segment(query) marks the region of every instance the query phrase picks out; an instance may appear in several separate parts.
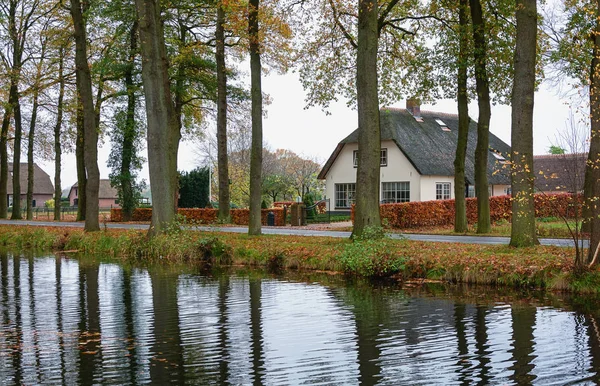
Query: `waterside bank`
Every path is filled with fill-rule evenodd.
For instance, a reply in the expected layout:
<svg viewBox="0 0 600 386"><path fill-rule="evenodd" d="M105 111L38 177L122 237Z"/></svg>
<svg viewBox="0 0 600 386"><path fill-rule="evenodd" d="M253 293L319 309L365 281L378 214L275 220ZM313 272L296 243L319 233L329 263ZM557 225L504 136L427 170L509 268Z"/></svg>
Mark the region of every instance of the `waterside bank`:
<svg viewBox="0 0 600 386"><path fill-rule="evenodd" d="M381 276L403 281L410 280L433 280L517 287L542 288L583 293L600 293L600 271L593 269L577 275L573 271L573 249L555 246L543 246L517 249L504 245L481 245L458 243L437 243L407 240L386 239L369 242L353 243L346 239L314 236L267 235L252 237L240 233L208 232L174 229L168 234L148 240L144 231L136 230L106 229L100 232L84 233L81 229L58 227L4 226L0 227L0 245L21 248L33 248L57 252L95 254L126 260L131 259L143 262L186 262L211 267L226 265L241 265L263 267L273 270L314 270L363 276Z"/></svg>

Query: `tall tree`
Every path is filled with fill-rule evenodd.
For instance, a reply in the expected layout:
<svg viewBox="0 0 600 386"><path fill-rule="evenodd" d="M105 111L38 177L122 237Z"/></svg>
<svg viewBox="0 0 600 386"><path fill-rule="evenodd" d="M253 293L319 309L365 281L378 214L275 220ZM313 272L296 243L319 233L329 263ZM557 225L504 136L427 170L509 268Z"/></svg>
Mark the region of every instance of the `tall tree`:
<svg viewBox="0 0 600 386"><path fill-rule="evenodd" d="M54 195L54 221L60 221L61 217L61 200L62 196L61 179L61 169L62 155L61 136L63 120L65 85L64 68L65 52L65 48L61 46L58 53L58 79L57 79L59 86L57 106L57 113L56 122L54 128L54 143L55 165L54 186L55 190Z"/></svg>
<svg viewBox="0 0 600 386"><path fill-rule="evenodd" d="M26 216L29 221L33 218L33 205L34 183L35 174L34 167L34 146L36 135L37 116L38 114L40 93L42 93L45 64L48 42L47 30L48 24L45 24L39 36L39 43L40 47L39 56L35 65L35 74L33 83L31 87L32 99L31 115L30 120L28 137L27 158L27 173Z"/></svg>
<svg viewBox="0 0 600 386"><path fill-rule="evenodd" d="M517 28L516 45L514 60L514 78L512 100L511 152L511 189L513 197L512 204L512 221L510 245L517 247L531 246L538 243L536 234L535 221L534 191L533 154L533 115L536 67L537 29L537 7L536 0L517 0L516 15Z"/></svg>
<svg viewBox="0 0 600 386"><path fill-rule="evenodd" d="M117 190L123 214L123 221L130 221L134 210L137 206L142 184L136 183L137 170L141 168L142 160L138 154L138 145L140 134L140 124L136 118L137 97L136 92L138 87L134 80L135 74L135 60L137 53L137 37L138 23L134 21L129 29L129 48L123 74L127 99L127 104L125 110L118 110L114 117L116 121L112 137L113 145L108 163L112 170L110 174L111 183Z"/></svg>
<svg viewBox="0 0 600 386"><path fill-rule="evenodd" d="M359 161L356 180L356 207L354 219L353 237L361 236L367 227L381 227L379 204L379 183L380 175L379 171L381 144L380 136L378 86L377 82L378 30L378 6L376 0L359 0L356 87L358 115L358 125Z"/></svg>
<svg viewBox="0 0 600 386"><path fill-rule="evenodd" d="M248 28L250 59L251 69L252 131L251 160L250 158L250 207L249 226L248 231L249 235L261 235L261 184L262 150L263 143L262 120L263 111L262 100L261 73L260 43L259 36L259 12L260 0L250 0L248 4Z"/></svg>
<svg viewBox="0 0 600 386"><path fill-rule="evenodd" d="M590 146L586 168L584 187L584 194L589 211L590 223L590 244L588 258L588 262L598 264L598 259L594 260L594 256L600 247L600 204L598 204L598 197L600 197L600 0L594 0L590 12L595 15L595 22L590 37L592 43L593 51L590 68L589 91L590 115L590 125L591 129L590 140Z"/></svg>
<svg viewBox="0 0 600 386"><path fill-rule="evenodd" d="M99 203L98 199L100 174L97 162L98 140L98 136L92 90L92 84L90 71L87 58L87 36L85 23L82 6L80 0L71 0L71 6L70 10L73 21L75 46L76 46L75 55L76 71L78 75L77 80L77 89L82 102L83 114L84 136L84 155L85 169L87 177L87 183L85 189L86 200L85 205L85 231L99 231Z"/></svg>
<svg viewBox="0 0 600 386"><path fill-rule="evenodd" d="M175 219L176 210L177 178L177 155L181 134L174 110L170 89L168 66L161 15L160 3L155 0L136 0L142 59L142 78L144 90L147 121L147 137L148 153L152 155L148 160L153 206L152 219L149 231L150 236L164 231L167 225Z"/></svg>
<svg viewBox="0 0 600 386"><path fill-rule="evenodd" d="M590 233L590 247L588 251L588 262L597 264L600 259L592 260L600 241L600 206L597 202L600 189L598 183L600 176L600 98L600 2L596 0L564 0L558 12L559 16L551 14L544 18L546 35L550 37L550 46L545 55L552 65L550 74L557 84L567 77L576 80L573 88L584 93L588 90L589 104L590 134L589 149L584 181L584 208L583 215L584 219L583 230ZM573 84L569 82L570 89Z"/></svg>
<svg viewBox="0 0 600 386"><path fill-rule="evenodd" d="M458 28L459 42L457 88L458 113L459 117L457 146L454 163L455 172L454 179L455 205L455 218L454 231L458 233L463 233L467 231L468 227L466 212L466 188L465 165L470 119L468 115L468 87L467 83L468 73L468 48L469 44L468 29L468 0L460 0L458 12L459 14L459 24Z"/></svg>
<svg viewBox="0 0 600 386"><path fill-rule="evenodd" d="M486 27L483 15L483 11L480 0L470 0L470 7L473 31L474 52L475 66L475 76L479 115L477 129L477 143L475 151L475 186L477 201L478 216L477 225L477 233L489 233L491 229L487 168L488 164L489 140L489 124L491 117L490 95L489 88L489 79L486 68L486 64L488 59L488 53L486 37Z"/></svg>
<svg viewBox="0 0 600 386"><path fill-rule="evenodd" d="M221 222L229 222L230 214L229 166L227 140L227 80L225 50L225 11L223 1L218 1L217 6L217 15L215 35L216 43L215 55L217 75L217 148L218 170L218 180L219 208L218 217Z"/></svg>
<svg viewBox="0 0 600 386"><path fill-rule="evenodd" d="M75 148L76 158L76 165L78 198L77 213L76 221L85 221L86 217L86 206L87 201L86 196L87 178L84 159L85 155L85 145L84 126L83 107L80 95L76 91L76 119L76 134L75 132L76 140ZM76 73L76 83L78 83L79 75Z"/></svg>

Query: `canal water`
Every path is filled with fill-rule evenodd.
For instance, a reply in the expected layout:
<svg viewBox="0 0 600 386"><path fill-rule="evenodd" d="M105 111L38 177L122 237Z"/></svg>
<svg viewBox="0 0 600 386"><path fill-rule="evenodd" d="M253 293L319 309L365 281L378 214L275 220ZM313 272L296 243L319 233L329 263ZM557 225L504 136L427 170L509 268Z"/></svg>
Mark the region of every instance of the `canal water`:
<svg viewBox="0 0 600 386"><path fill-rule="evenodd" d="M338 275L275 277L249 270L207 275L188 267L135 267L106 262L50 256L22 256L0 251L0 384L234 384L294 385L299 384L345 385L520 384L599 384L600 378L600 314L597 301L536 292L511 293L485 287L376 285L362 282L350 282Z"/></svg>

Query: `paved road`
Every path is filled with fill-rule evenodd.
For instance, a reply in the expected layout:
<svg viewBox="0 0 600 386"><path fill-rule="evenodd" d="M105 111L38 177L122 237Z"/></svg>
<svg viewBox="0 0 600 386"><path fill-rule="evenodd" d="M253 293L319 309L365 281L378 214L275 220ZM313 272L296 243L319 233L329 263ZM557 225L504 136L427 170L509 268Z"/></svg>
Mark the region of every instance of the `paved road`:
<svg viewBox="0 0 600 386"><path fill-rule="evenodd" d="M509 237L469 236L433 235L415 234L395 234L388 234L392 238L396 239L405 238L411 240L434 242L445 242L479 244L503 244L507 245L509 242ZM331 237L346 238L350 237L350 232L344 231L332 231L282 227L262 227L263 234ZM66 227L83 228L83 222L64 222L42 221L10 220L0 220L0 225L18 225ZM247 227L238 226L234 227L204 226L197 226L192 229L210 232L218 232L247 233ZM105 226L110 229L148 229L148 224L134 224L112 223L108 222ZM570 246L574 246L573 240L568 239L540 239L541 245ZM101 228L105 225L101 223Z"/></svg>

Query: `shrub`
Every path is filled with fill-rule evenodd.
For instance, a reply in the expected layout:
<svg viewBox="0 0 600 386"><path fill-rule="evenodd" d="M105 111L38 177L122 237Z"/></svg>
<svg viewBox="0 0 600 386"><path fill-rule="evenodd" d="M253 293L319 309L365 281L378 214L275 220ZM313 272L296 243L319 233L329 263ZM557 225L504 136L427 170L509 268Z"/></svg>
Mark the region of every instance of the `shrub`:
<svg viewBox="0 0 600 386"><path fill-rule="evenodd" d="M390 239L384 236L383 228L379 227L367 227L361 236L354 238L353 242L346 245L340 257L340 263L344 271L349 274L370 277L388 277L399 273L404 269L407 259L396 255L393 244Z"/></svg>
<svg viewBox="0 0 600 386"><path fill-rule="evenodd" d="M218 209L204 208L178 208L178 214L184 217L187 222L195 222L203 224L216 224L218 221L217 217L218 213ZM231 223L238 225L248 225L249 221L249 209L231 209ZM262 209L261 220L263 225L267 225L267 216L269 212L275 213L275 226L284 226L283 208L271 208L269 209ZM133 213L132 221L151 221L152 213L152 208L136 208ZM116 222L122 221L122 210L119 208L113 208L111 211L111 221Z"/></svg>
<svg viewBox="0 0 600 386"><path fill-rule="evenodd" d="M385 204L380 205L382 221L386 222L390 228L402 229L437 226L452 226L454 222L454 200L435 200L431 201ZM536 216L545 218L561 216L574 217L576 209L580 207L577 202L582 198L569 194L538 194L534 196ZM490 216L492 222L499 222L503 220L511 221L512 205L511 196L505 195L490 197ZM466 198L467 219L470 224L475 224L477 220L477 198ZM354 211L353 206L351 216L353 221Z"/></svg>

